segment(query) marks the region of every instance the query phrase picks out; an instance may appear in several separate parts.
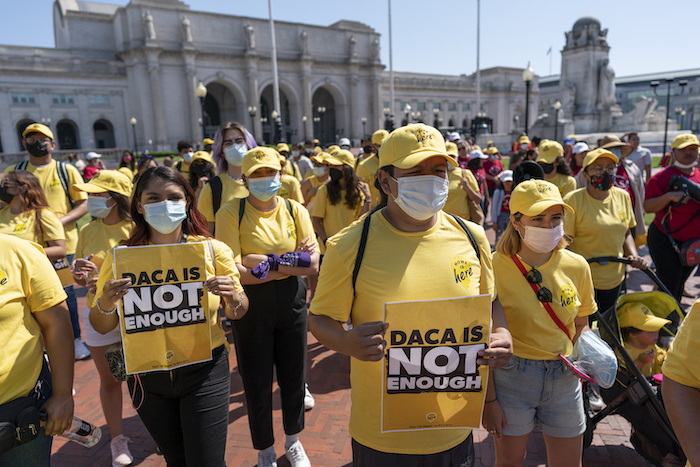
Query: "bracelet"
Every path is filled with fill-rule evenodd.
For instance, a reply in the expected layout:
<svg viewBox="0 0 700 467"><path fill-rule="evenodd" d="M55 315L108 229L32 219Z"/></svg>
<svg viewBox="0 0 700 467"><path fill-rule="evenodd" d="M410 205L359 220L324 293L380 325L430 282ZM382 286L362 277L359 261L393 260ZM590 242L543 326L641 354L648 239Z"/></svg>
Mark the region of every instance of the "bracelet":
<svg viewBox="0 0 700 467"><path fill-rule="evenodd" d="M112 310L108 311L103 310L100 305L99 303L99 299L97 299L96 302L96 306L99 312L106 315L114 314L117 308L116 304L115 306Z"/></svg>
<svg viewBox="0 0 700 467"><path fill-rule="evenodd" d="M372 203L372 200L370 199L365 198L364 202L367 203Z"/></svg>
<svg viewBox="0 0 700 467"><path fill-rule="evenodd" d="M239 300L238 304L234 307L229 306L227 301L225 300L224 299L224 304L226 308L233 310L234 317L237 318L237 314L238 310L242 305L244 292L239 292Z"/></svg>
<svg viewBox="0 0 700 467"><path fill-rule="evenodd" d="M495 398L494 399L489 401L487 400L486 399L485 403L492 403L497 401L499 399Z"/></svg>

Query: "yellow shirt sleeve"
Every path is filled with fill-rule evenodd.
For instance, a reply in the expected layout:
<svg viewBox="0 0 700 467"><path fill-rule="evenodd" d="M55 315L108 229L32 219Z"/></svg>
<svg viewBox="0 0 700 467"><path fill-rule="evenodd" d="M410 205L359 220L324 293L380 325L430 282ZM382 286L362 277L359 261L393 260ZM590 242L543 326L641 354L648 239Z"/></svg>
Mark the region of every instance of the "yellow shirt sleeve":
<svg viewBox="0 0 700 467"><path fill-rule="evenodd" d="M480 191L477 180L471 171L471 170L466 169L462 169L463 173L466 177L468 185L475 191L478 192Z"/></svg>
<svg viewBox="0 0 700 467"><path fill-rule="evenodd" d="M69 195L70 199L74 201L86 200L88 196L88 193L75 188L75 184L84 183L84 180L77 168L70 164L65 164L66 170L68 175Z"/></svg>
<svg viewBox="0 0 700 467"><path fill-rule="evenodd" d="M700 299L694 303L691 310L686 316L678 331L675 339L672 343L670 347L663 366L663 371L664 375L679 383L692 388L700 388L700 365L697 364L697 357L700 352Z"/></svg>
<svg viewBox="0 0 700 467"><path fill-rule="evenodd" d="M198 210L202 213L208 222L215 222L215 214L213 210L213 196L211 186L209 183L206 183L202 189L199 196L198 200L197 205Z"/></svg>
<svg viewBox="0 0 700 467"><path fill-rule="evenodd" d="M43 209L41 215L41 220L43 239L44 242L59 240L65 240L65 235L63 225L57 216L49 209Z"/></svg>
<svg viewBox="0 0 700 467"><path fill-rule="evenodd" d="M235 263L241 263L241 252L239 226L239 208L240 204L237 200L232 202L228 202L219 209L216 214L215 219L217 225L216 234L216 238L228 246L231 250Z"/></svg>
<svg viewBox="0 0 700 467"><path fill-rule="evenodd" d="M210 239L216 260L216 276L228 276L233 280L236 290L240 293L244 291L244 290L240 282L240 274L235 263L232 250L224 243L215 239Z"/></svg>
<svg viewBox="0 0 700 467"><path fill-rule="evenodd" d="M326 206L328 197L327 192L327 185L322 185L317 191L314 203L311 214L313 217L317 217L323 219L326 214Z"/></svg>

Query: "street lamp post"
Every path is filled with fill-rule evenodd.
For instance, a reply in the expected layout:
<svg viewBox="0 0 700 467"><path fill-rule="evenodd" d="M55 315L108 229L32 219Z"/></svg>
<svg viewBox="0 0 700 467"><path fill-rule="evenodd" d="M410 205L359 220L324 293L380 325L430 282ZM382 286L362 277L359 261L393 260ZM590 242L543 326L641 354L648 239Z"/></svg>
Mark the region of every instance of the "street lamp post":
<svg viewBox="0 0 700 467"><path fill-rule="evenodd" d="M665 123L664 140L662 150L662 154L665 155L666 153L667 135L670 109L671 101L671 84L674 80L674 78L666 78L667 88L666 113ZM650 84L653 90L655 97L657 93L657 89L660 84L660 81L652 81ZM681 94L682 94L684 87L688 84L688 80L682 80L678 82L678 83L681 88Z"/></svg>
<svg viewBox="0 0 700 467"><path fill-rule="evenodd" d="M410 104L406 104L405 108L404 106L405 118L405 124L409 124L410 122L409 118L410 118L411 111L411 107Z"/></svg>
<svg viewBox="0 0 700 467"><path fill-rule="evenodd" d="M436 129L439 128L439 115L440 109L436 108L433 108L434 120L434 125L433 125Z"/></svg>
<svg viewBox="0 0 700 467"><path fill-rule="evenodd" d="M683 126L684 121L685 123L685 118L686 112L687 111L683 110L681 112L681 121L680 119L678 130L682 130Z"/></svg>
<svg viewBox="0 0 700 467"><path fill-rule="evenodd" d="M320 106L316 109L319 115L319 120L321 128L321 142L323 143L325 140L325 131L323 117L327 110L325 106Z"/></svg>
<svg viewBox="0 0 700 467"><path fill-rule="evenodd" d="M248 108L248 112L251 119L251 131L255 126L254 121L255 123L255 117L257 113L257 109L258 110L256 106L249 106Z"/></svg>
<svg viewBox="0 0 700 467"><path fill-rule="evenodd" d="M302 117L302 122L304 130L304 140L308 139L307 138L306 127L307 116L305 115L304 115Z"/></svg>
<svg viewBox="0 0 700 467"><path fill-rule="evenodd" d="M561 102L557 100L553 105L553 107L555 110L554 132L554 140L557 141L558 131L558 126L559 112L561 108Z"/></svg>
<svg viewBox="0 0 700 467"><path fill-rule="evenodd" d="M273 110L271 114L273 121L273 132L272 143L280 142L281 138L281 118L277 110Z"/></svg>
<svg viewBox="0 0 700 467"><path fill-rule="evenodd" d="M526 85L526 97L525 120L525 127L524 131L527 136L529 129L529 97L531 81L534 79L535 73L531 66L529 61L527 67L523 72L522 77Z"/></svg>
<svg viewBox="0 0 700 467"><path fill-rule="evenodd" d="M361 120L363 128L363 132L362 137L364 138L366 135L366 127L367 119L366 117L362 117Z"/></svg>
<svg viewBox="0 0 700 467"><path fill-rule="evenodd" d="M133 116L130 120L130 123L132 127L133 136L134 150L134 156L137 152L137 147L136 134L135 127L137 123L137 119Z"/></svg>
<svg viewBox="0 0 700 467"><path fill-rule="evenodd" d="M206 138L205 121L205 115L204 104L205 98L207 94L207 89L205 85L200 81L197 86L195 90L195 95L199 98L200 102L201 109L202 131L202 139Z"/></svg>

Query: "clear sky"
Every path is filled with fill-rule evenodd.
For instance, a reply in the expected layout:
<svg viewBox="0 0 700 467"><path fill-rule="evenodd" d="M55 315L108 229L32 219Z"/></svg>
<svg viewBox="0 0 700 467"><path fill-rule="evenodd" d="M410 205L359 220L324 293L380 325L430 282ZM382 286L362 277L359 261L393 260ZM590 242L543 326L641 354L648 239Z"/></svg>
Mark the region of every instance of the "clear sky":
<svg viewBox="0 0 700 467"><path fill-rule="evenodd" d="M481 0L481 68L504 66L524 68L529 60L537 75L550 75L550 57L546 52L552 47L551 68L553 74L559 74L561 51L565 43L565 34L581 16L592 15L600 19L603 29L609 29L610 63L618 77L655 72L700 68L700 25L700 3L696 0L667 0L662 2L647 0L595 0L579 1L543 0L528 2L516 0ZM476 69L476 0L392 0L394 70L456 75L473 73ZM275 20L327 25L342 19L364 22L380 33L382 62L389 67L388 15L387 0L272 0ZM0 15L3 19L3 26L0 30L0 44L54 47L52 19L53 5L52 0L33 0L29 9L24 1L1 0ZM262 18L268 18L268 2L264 0L184 0L193 10ZM128 0L106 0L101 3L126 5Z"/></svg>

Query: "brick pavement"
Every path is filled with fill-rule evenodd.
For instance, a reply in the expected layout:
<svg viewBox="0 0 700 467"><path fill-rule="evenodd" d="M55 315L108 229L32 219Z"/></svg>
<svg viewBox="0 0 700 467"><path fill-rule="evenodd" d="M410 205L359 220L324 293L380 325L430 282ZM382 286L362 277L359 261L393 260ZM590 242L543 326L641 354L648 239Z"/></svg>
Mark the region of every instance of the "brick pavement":
<svg viewBox="0 0 700 467"><path fill-rule="evenodd" d="M329 350L320 344L309 334L309 365L308 374L309 386L316 399L316 407L306 415L306 428L300 437L313 466L335 467L352 465L351 447L348 429L350 406L349 373L349 358ZM76 415L101 427L105 436L95 448L87 449L61 438L56 438L53 447L52 462L54 466L110 466L109 433L99 403L99 380L92 360L75 363ZM603 420L596 429L592 446L584 452L584 466L649 466L634 450L629 441L630 426L621 416L610 416ZM237 372L235 355L231 355L230 362L232 376L230 409L226 461L229 467L247 467L257 465L257 453L252 447L249 433L241 379ZM132 440L130 447L135 457L134 465L147 467L166 466L164 458L157 453L155 444L131 406L128 392L124 388L124 432ZM493 466L494 450L492 438L483 430L475 430L474 437L478 466ZM281 467L289 466L283 455L284 436L282 426L278 389L275 384L274 407L275 445ZM526 466L546 465L546 457L543 436L535 432L529 441ZM631 272L628 288L635 291L652 289L651 283L643 273ZM692 275L686 288L697 293L700 286L700 278ZM84 293L79 292L79 307L84 303ZM684 305L692 305L692 300L684 299Z"/></svg>

